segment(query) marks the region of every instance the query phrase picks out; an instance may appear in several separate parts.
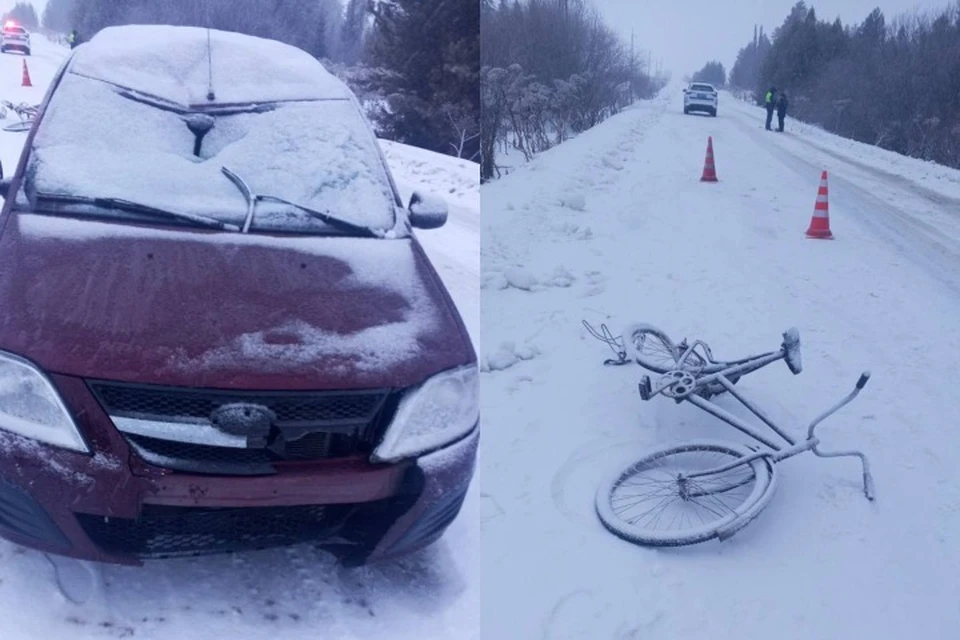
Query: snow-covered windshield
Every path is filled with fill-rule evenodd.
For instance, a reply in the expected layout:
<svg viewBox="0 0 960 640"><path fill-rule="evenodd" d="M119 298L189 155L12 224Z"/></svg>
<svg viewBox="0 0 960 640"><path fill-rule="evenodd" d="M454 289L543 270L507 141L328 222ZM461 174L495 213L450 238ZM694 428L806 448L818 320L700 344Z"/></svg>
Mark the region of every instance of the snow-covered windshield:
<svg viewBox="0 0 960 640"><path fill-rule="evenodd" d="M77 64L63 78L49 104L35 138L28 165L26 192L31 199L39 194L93 198L118 198L169 211L204 216L241 226L248 210L244 194L223 174L223 166L241 178L255 195L272 196L340 219L354 225L381 230L391 229L395 222L395 196L367 123L347 94L302 91L285 94L282 87L270 98L269 86L254 95L245 95L224 76L219 84L228 98L261 98L255 102L217 100L215 104L190 107L193 96L168 78L154 76L149 97L137 82L135 56L107 80L130 80L123 85L77 72L89 70ZM343 233L299 209L277 203L259 203L252 231ZM201 137L187 123L198 119L189 113L205 112L209 117L198 118L214 125ZM259 59L252 63L259 75L287 61Z"/></svg>

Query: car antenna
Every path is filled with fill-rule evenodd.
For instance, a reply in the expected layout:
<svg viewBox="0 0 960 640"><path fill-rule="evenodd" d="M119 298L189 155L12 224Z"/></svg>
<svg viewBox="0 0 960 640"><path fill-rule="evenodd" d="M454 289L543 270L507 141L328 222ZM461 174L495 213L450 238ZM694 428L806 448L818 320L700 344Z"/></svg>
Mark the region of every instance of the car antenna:
<svg viewBox="0 0 960 640"><path fill-rule="evenodd" d="M207 26L207 38L208 60L208 87L207 100L211 102L215 101L216 97L213 86L212 65L212 57L211 34L210 28Z"/></svg>

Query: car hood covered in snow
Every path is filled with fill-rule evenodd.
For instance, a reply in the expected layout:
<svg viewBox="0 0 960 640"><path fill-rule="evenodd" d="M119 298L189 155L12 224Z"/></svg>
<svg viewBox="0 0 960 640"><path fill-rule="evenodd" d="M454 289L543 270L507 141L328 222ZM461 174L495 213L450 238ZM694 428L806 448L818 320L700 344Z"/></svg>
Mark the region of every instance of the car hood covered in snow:
<svg viewBox="0 0 960 640"><path fill-rule="evenodd" d="M437 371L474 361L475 356L459 317L416 241L333 237L275 237L199 231L167 231L129 225L13 213L0 240L0 297L7 305L0 319L0 349L26 357L50 372L122 381L217 388L292 389L399 387L417 383Z"/></svg>

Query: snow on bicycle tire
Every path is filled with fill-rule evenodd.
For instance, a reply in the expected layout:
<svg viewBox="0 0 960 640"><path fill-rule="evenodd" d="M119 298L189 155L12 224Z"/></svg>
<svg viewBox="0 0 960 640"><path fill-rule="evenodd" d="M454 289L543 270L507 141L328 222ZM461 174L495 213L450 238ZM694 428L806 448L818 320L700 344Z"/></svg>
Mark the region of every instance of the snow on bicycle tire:
<svg viewBox="0 0 960 640"><path fill-rule="evenodd" d="M682 546L695 544L717 538L725 540L755 519L773 496L776 483L776 468L765 458L758 458L726 471L697 479L678 480L678 475L716 468L754 453L752 449L737 444L711 441L695 441L673 445L650 453L612 476L599 487L596 496L596 511L601 521L610 532L627 541L646 546Z"/></svg>
<svg viewBox="0 0 960 640"><path fill-rule="evenodd" d="M32 126L33 122L31 121L26 121L17 123L5 126L2 130L9 132L25 132L29 131Z"/></svg>
<svg viewBox="0 0 960 640"><path fill-rule="evenodd" d="M637 362L645 369L661 374L677 369L679 356L678 348L664 331L652 325L641 323L636 323L628 326L622 333L625 347Z"/></svg>

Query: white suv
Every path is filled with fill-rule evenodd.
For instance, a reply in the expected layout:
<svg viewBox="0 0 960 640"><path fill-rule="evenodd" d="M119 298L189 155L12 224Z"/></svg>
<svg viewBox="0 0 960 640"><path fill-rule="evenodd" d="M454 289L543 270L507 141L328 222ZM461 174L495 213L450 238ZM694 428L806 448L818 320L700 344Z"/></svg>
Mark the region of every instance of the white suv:
<svg viewBox="0 0 960 640"><path fill-rule="evenodd" d="M30 35L25 28L13 21L8 21L3 24L2 31L0 31L0 53L5 53L9 50L13 49L22 51L26 55L31 55L31 48Z"/></svg>
<svg viewBox="0 0 960 640"><path fill-rule="evenodd" d="M684 114L688 114L693 111L703 111L715 117L717 115L718 97L718 93L712 84L695 82L690 84L689 87L684 89Z"/></svg>

